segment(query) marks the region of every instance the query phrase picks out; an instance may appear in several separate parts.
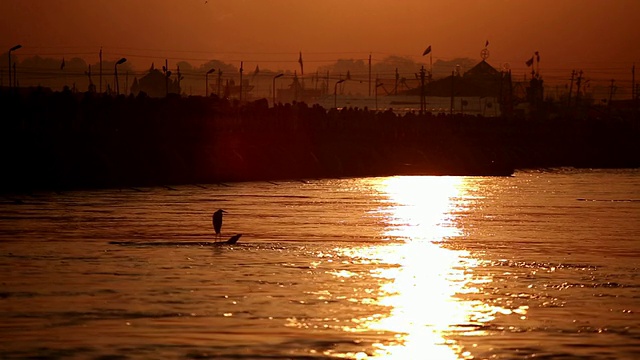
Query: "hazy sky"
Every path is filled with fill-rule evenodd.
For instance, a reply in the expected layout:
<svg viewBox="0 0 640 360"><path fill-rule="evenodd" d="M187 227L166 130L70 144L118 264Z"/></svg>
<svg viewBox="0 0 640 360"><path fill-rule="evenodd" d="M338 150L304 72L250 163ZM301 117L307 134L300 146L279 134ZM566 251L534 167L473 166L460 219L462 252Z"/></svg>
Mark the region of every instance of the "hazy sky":
<svg viewBox="0 0 640 360"><path fill-rule="evenodd" d="M343 58L366 59L371 52L374 62L390 55L408 56L415 60L428 62L428 58L420 55L431 44L433 60L466 57L480 60L480 52L488 39L491 56L487 61L496 67L508 62L514 71L526 72L525 62L537 50L541 56L541 71L566 73L573 69L600 69L602 77L611 70L630 74L633 62L640 66L640 0L333 0L8 0L0 0L0 44L2 53L18 43L22 45L19 56L41 55L47 57L84 57L89 63L97 60L99 48L103 46L105 58L114 59L127 56L137 67L146 67L152 62L185 60L197 65L211 59L245 63L245 68L251 69L257 64L266 69L299 69L298 54L302 51L306 73L314 71L317 66Z"/></svg>

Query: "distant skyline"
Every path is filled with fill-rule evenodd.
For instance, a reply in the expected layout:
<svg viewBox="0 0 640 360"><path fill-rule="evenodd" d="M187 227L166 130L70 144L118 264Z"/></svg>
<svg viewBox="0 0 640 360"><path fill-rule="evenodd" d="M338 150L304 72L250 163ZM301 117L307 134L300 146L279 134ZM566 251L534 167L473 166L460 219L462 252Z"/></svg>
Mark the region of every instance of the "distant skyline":
<svg viewBox="0 0 640 360"><path fill-rule="evenodd" d="M90 62L97 61L100 46L109 61L125 56L141 68L163 61L187 61L196 66L215 58L233 64L243 61L245 69L299 70L299 53L302 52L305 72L314 72L317 67L342 59L367 59L370 53L374 62L391 55L403 56L428 64L428 56L421 56L427 46L432 46L433 61L465 57L481 61L480 52L488 41L489 63L498 68L507 63L515 73L527 73L526 61L539 51L542 77L569 77L571 69L583 70L595 78L607 79L615 77L630 82L632 64L640 65L640 47L637 42L637 23L640 18L640 0L538 0L461 0L454 3L448 0L333 0L311 1L289 0L92 0L3 0L0 5L1 54L18 43L24 46L16 55L24 57L36 55L57 58L81 57Z"/></svg>

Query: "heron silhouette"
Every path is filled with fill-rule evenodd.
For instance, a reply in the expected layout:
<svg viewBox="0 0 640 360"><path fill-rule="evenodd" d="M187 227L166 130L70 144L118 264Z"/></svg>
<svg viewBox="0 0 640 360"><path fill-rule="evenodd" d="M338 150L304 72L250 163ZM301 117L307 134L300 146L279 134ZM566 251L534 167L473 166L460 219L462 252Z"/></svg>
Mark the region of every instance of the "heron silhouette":
<svg viewBox="0 0 640 360"><path fill-rule="evenodd" d="M222 209L218 209L220 210L215 211L212 216L212 222L216 237L220 236L223 218L223 213L227 212Z"/></svg>

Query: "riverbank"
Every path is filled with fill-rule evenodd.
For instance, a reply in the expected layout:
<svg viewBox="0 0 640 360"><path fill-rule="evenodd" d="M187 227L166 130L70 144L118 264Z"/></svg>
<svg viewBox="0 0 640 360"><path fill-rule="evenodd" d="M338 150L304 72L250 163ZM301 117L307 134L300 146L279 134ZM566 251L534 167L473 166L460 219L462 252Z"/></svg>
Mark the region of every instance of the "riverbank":
<svg viewBox="0 0 640 360"><path fill-rule="evenodd" d="M34 91L28 97L2 93L0 102L10 115L2 124L1 160L4 170L0 186L5 191L160 185L291 179L401 175L477 175L508 176L518 169L557 167L600 168L640 168L640 149L638 120L633 118L580 118L510 119L463 115L397 114L392 111L376 112L365 109L326 109L301 103L269 107L265 99L240 106L214 97L173 97L165 98L97 96L93 94L49 93Z"/></svg>

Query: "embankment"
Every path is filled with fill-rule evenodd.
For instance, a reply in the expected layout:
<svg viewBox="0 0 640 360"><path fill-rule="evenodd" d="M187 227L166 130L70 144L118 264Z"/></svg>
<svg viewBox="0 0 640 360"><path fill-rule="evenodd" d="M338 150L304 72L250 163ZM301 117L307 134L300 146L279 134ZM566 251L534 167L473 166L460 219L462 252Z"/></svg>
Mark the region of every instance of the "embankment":
<svg viewBox="0 0 640 360"><path fill-rule="evenodd" d="M436 175L509 175L517 169L558 167L627 168L640 166L640 142L638 120L633 118L550 119L538 120L491 118L457 115L397 115L391 111L375 112L364 109L329 110L300 103L271 107L263 100L239 106L218 98L186 97L171 97L164 99L98 96L94 94L48 93L36 90L26 96L2 93L0 103L8 116L1 123L0 147L3 172L0 187L5 191L159 185L265 180L398 175L405 174Z"/></svg>

